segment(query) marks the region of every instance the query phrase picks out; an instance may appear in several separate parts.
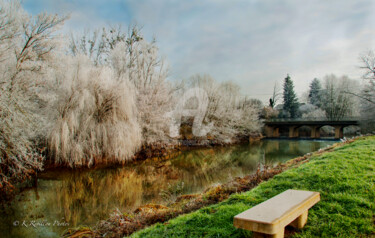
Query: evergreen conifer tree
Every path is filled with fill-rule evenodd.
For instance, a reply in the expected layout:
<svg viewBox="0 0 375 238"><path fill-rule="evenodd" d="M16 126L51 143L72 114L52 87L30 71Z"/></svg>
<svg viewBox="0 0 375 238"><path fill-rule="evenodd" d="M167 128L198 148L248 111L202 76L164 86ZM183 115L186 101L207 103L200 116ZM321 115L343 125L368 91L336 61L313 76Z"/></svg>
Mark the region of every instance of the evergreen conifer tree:
<svg viewBox="0 0 375 238"><path fill-rule="evenodd" d="M288 74L284 81L284 83L283 90L284 88L283 94L284 104L283 109L288 113L291 118L295 118L298 117L298 109L299 105L298 100L294 91L294 87L293 82L290 77Z"/></svg>

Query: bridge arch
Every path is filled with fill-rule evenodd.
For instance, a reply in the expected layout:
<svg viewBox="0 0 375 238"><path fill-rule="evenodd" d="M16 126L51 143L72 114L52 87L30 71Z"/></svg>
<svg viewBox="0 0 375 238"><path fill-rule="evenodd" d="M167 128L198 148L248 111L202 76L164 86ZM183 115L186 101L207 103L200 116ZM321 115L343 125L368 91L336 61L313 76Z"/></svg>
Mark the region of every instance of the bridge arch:
<svg viewBox="0 0 375 238"><path fill-rule="evenodd" d="M307 138L311 137L312 132L313 128L311 126L303 125L301 126L300 126L296 128L297 132L295 133L297 133L297 137L303 138Z"/></svg>
<svg viewBox="0 0 375 238"><path fill-rule="evenodd" d="M361 127L360 129L359 125L348 125L350 126L345 126L343 129L344 136L347 135L357 135L361 133Z"/></svg>
<svg viewBox="0 0 375 238"><path fill-rule="evenodd" d="M330 137L330 138L335 136L335 127L330 125L324 125L320 127L319 128L317 132L320 138L321 137Z"/></svg>

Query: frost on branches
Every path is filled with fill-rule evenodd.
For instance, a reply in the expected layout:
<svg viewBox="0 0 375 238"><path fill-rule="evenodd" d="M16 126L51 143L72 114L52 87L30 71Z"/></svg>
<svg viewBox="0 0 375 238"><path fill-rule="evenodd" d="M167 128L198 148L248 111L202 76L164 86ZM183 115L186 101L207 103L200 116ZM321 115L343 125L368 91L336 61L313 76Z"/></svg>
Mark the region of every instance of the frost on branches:
<svg viewBox="0 0 375 238"><path fill-rule="evenodd" d="M43 111L47 108L48 103L45 99L45 89L49 81L44 77L50 69L50 63L54 57L54 51L58 46L55 30L64 22L65 18L47 14L42 14L32 17L23 12L18 1L0 1L0 69L1 73L0 86L0 184L1 196L14 189L13 184L23 181L37 170L42 168L43 157L40 149L36 145L41 143L38 138L44 130L44 124L45 120Z"/></svg>
<svg viewBox="0 0 375 238"><path fill-rule="evenodd" d="M259 120L260 108L253 104L251 100L241 97L239 86L231 82L227 82L217 83L214 79L207 75L196 75L183 82L183 90L186 90L190 88L200 88L206 91L208 98L208 105L206 114L203 120L203 125L211 125L208 135L216 144L228 144L236 142L240 138L255 132L259 132L261 125ZM196 101L192 100L185 105L186 108L197 108Z"/></svg>
<svg viewBox="0 0 375 238"><path fill-rule="evenodd" d="M169 120L163 116L173 107L173 89L166 79L168 71L163 59L159 55L155 40L151 42L146 41L140 32L138 26L130 26L128 32L124 32L121 27L97 30L92 33L87 33L81 37L71 36L70 50L74 55L83 54L88 55L95 65L105 65L112 68L117 76L127 78L135 91L135 102L137 110L137 118L142 131L142 145L156 144L165 145L173 142L168 133L168 126Z"/></svg>
<svg viewBox="0 0 375 238"><path fill-rule="evenodd" d="M56 163L67 165L71 167L91 166L93 164L106 163L110 162L121 163L131 159L133 155L140 146L141 140L141 133L137 119L136 110L134 100L134 93L127 78L122 76L116 76L115 72L110 68L105 66L97 67L93 66L92 62L84 56L77 56L75 57L65 57L67 62L64 81L60 89L60 93L57 107L58 115L54 126L50 133L49 142L49 147Z"/></svg>
<svg viewBox="0 0 375 238"><path fill-rule="evenodd" d="M237 85L230 82L218 83L208 76L196 76L182 83L173 84L167 80L168 68L165 62L159 55L155 39L150 42L144 39L138 27L131 25L126 33L120 27L97 30L91 33L87 32L82 36L72 35L69 42L56 32L67 18L43 13L33 17L23 11L18 1L0 1L0 98L0 190L2 195L14 189L14 185L27 179L36 171L41 170L46 157L51 164L75 167L89 166L101 163L124 163L133 159L135 154L145 147L163 147L177 144L179 139L169 135L172 118L167 116L175 107L181 93L195 87L207 93L208 102L202 122L209 133L197 133L218 144L233 143L240 137L260 130L259 107L241 96ZM189 109L197 106L195 100L189 100L181 106Z"/></svg>

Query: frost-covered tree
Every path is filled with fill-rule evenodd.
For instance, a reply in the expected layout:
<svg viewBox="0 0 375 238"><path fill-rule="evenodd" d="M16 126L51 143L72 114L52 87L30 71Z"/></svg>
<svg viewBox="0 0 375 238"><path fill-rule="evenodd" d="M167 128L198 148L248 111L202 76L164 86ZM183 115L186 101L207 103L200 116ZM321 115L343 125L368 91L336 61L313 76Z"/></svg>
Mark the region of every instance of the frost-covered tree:
<svg viewBox="0 0 375 238"><path fill-rule="evenodd" d="M351 94L356 94L359 87L358 83L350 79L346 76L343 76L339 78L332 74L325 76L324 81L324 87L322 93L322 109L326 112L326 117L330 120L340 120L347 117L358 115L358 111L359 105L358 99Z"/></svg>
<svg viewBox="0 0 375 238"><path fill-rule="evenodd" d="M64 73L64 82L60 89L60 94L58 102L58 114L55 125L50 134L49 143L49 147L56 163L67 165L71 167L89 166L93 164L110 163L123 163L129 161L141 145L141 133L137 118L134 90L126 77L117 75L115 71L109 67L95 67L91 61L85 56L81 56L71 57L67 56L64 60L69 63L65 64L66 69Z"/></svg>
<svg viewBox="0 0 375 238"><path fill-rule="evenodd" d="M360 99L361 104L361 116L365 121L361 127L369 131L373 131L375 127L373 120L375 113L375 55L374 51L370 51L366 54L361 56L360 59L362 64L361 68L363 69L363 77L364 83L363 88L360 93L353 95Z"/></svg>
<svg viewBox="0 0 375 238"><path fill-rule="evenodd" d="M366 84L365 87L362 92L362 95L356 95L358 96L362 99L368 103L373 104L375 105L375 55L374 51L370 51L365 55L361 56L361 60L362 64L361 68L364 70L363 78L364 78Z"/></svg>
<svg viewBox="0 0 375 238"><path fill-rule="evenodd" d="M92 61L97 65L106 65L113 68L118 77L126 77L134 85L138 118L138 122L141 126L142 130L143 144L146 145L156 144L163 145L173 142L168 134L169 126L169 120L164 116L172 109L173 103L172 97L173 95L172 87L166 80L168 70L163 60L159 55L155 39L150 42L145 40L137 26L130 26L127 32L123 31L121 27L97 30L92 33L87 33L82 38L72 37L70 49L73 55L82 54L89 56Z"/></svg>
<svg viewBox="0 0 375 238"><path fill-rule="evenodd" d="M248 135L254 132L259 132L260 128L260 123L259 119L260 109L258 104L253 100L249 100L240 96L240 87L232 82L217 83L213 78L208 75L196 75L184 81L184 86L185 90L189 88L198 88L202 89L207 93L208 99L208 107L203 122L207 126L211 126L208 135L209 136L218 143L224 144L233 142L240 137ZM195 108L191 105L184 105L188 108Z"/></svg>
<svg viewBox="0 0 375 238"><path fill-rule="evenodd" d="M138 119L142 129L143 141L144 145L157 144L162 145L167 143L171 143L168 133L169 127L169 120L165 116L172 108L174 104L173 99L173 93L171 85L166 80L168 70L164 62L158 54L158 49L154 41L150 43L144 40L143 37L136 36L132 36L134 39L119 43L115 48L111 57L111 64L118 75L126 75L134 86L136 93L136 103L138 111Z"/></svg>
<svg viewBox="0 0 375 238"><path fill-rule="evenodd" d="M309 103L318 107L322 106L321 105L321 95L322 87L320 81L316 78L314 78L310 85L310 90L308 95L308 99Z"/></svg>
<svg viewBox="0 0 375 238"><path fill-rule="evenodd" d="M284 101L283 110L288 113L288 114L291 118L295 118L298 117L298 111L299 105L297 97L294 91L294 87L293 82L288 74L284 81L283 92L283 99Z"/></svg>
<svg viewBox="0 0 375 238"><path fill-rule="evenodd" d="M87 30L81 35L71 33L70 37L69 52L74 55L86 55L93 61L95 65L102 65L109 64L109 59L111 52L116 46L118 43L125 42L131 45L144 39L140 34L140 29L135 25L129 26L128 31L124 31L120 24L119 26L115 27L104 27L100 29L97 29L92 32Z"/></svg>
<svg viewBox="0 0 375 238"><path fill-rule="evenodd" d="M55 15L43 13L33 17L24 12L19 2L15 1L0 1L0 70L2 76L0 80L0 189L5 192L11 189L13 184L28 178L37 169L41 169L43 157L35 145L42 143L41 138L46 127L46 111L48 103L48 97L45 93L49 86L48 74L55 59L55 49L59 47L56 31L66 18Z"/></svg>

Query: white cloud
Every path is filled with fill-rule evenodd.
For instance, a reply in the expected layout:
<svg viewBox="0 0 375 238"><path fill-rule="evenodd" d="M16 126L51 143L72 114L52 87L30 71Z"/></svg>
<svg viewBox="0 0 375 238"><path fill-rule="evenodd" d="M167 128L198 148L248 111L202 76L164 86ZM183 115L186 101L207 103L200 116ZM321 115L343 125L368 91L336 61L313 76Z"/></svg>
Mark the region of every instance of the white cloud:
<svg viewBox="0 0 375 238"><path fill-rule="evenodd" d="M72 10L72 20L68 27L80 28L101 26L106 23L121 23L126 26L130 21L136 21L143 26L143 33L149 38L155 35L162 54L167 58L171 66L171 78L185 78L196 73L207 73L219 80L233 80L240 85L244 94L267 100L267 94L271 94L274 81L282 81L288 72L295 82L296 90L301 93L306 90L311 80L315 77L321 78L327 74L334 73L339 75L346 74L355 78L360 78L358 55L375 47L374 3L370 0L332 1L317 0L311 1L288 0L284 1L260 0L247 1L243 0L223 1L213 0L205 1L191 0L187 1L161 0L86 1L70 2L61 0L55 1L37 0L35 5L44 3L48 11L58 8Z"/></svg>

